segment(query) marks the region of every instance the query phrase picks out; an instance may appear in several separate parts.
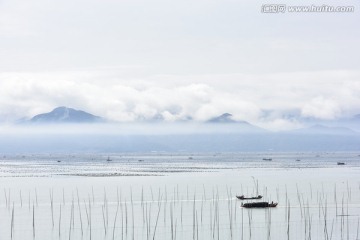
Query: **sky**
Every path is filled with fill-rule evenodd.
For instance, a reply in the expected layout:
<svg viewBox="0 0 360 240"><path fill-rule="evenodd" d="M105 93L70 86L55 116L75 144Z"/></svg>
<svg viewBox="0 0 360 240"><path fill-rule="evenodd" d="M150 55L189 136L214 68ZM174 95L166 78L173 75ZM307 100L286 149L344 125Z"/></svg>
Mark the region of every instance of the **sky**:
<svg viewBox="0 0 360 240"><path fill-rule="evenodd" d="M130 122L140 119L150 119L159 114L168 122L191 118L197 121L203 121L226 112L230 113L238 120L244 120L272 129L290 129L300 126L295 118L313 118L327 120L350 117L360 113L360 2L355 0L343 1L307 1L287 0L286 5L310 5L355 6L355 13L261 13L262 4L276 4L285 2L253 0L186 0L180 1L166 0L70 0L57 1L45 0L0 0L0 122L11 122L49 111L58 106L66 106L87 111L113 121Z"/></svg>

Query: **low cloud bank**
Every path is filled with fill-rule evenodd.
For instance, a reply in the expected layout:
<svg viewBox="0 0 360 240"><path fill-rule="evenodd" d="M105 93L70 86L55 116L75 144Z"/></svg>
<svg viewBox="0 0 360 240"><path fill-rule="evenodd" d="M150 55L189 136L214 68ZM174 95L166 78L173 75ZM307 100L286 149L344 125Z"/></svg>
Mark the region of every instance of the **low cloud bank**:
<svg viewBox="0 0 360 240"><path fill-rule="evenodd" d="M107 71L40 73L0 73L0 122L12 122L22 118L29 118L37 114L51 111L54 107L65 106L80 109L116 122L133 122L146 120L160 119L166 122L172 122L188 120L199 121L204 121L227 112L232 114L235 120L243 120L273 130L286 130L301 127L300 119L312 119L331 120L342 118L347 118L360 113L360 91L359 72L340 72L288 73L261 75L242 75L244 74L179 76L169 75L155 75L139 78L122 78L121 73L115 71L111 74Z"/></svg>

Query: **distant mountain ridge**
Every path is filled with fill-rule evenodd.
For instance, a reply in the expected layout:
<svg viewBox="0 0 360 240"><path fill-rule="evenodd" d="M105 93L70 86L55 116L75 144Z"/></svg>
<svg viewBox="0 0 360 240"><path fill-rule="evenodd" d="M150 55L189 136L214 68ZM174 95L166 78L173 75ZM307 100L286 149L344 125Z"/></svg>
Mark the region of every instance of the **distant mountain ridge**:
<svg viewBox="0 0 360 240"><path fill-rule="evenodd" d="M358 114L352 117L354 118L351 119L356 120L360 120L360 114Z"/></svg>
<svg viewBox="0 0 360 240"><path fill-rule="evenodd" d="M142 124L133 126L129 131L127 124L108 124L107 128L100 128L100 131L95 131L93 126L79 124L74 129L72 125L61 124L47 128L45 124L70 123L83 123L100 122L101 118L86 112L65 107L59 107L50 112L37 115L25 123L34 123L44 127L44 131L49 134L38 134L39 128L34 128L34 131L27 132L28 128L16 128L16 135L12 131L6 132L0 140L0 152L40 152L59 151L68 152L72 151L127 152L140 152L167 151L212 152L263 151L360 151L360 132L352 130L346 127L341 127L316 124L306 128L291 131L275 132L268 131L244 121L235 121L230 113L226 113L202 123L176 125L163 129L168 124ZM71 129L71 137L65 133ZM17 134L23 130L27 134ZM177 129L173 133L171 129ZM170 133L166 132L170 129Z"/></svg>
<svg viewBox="0 0 360 240"><path fill-rule="evenodd" d="M30 119L31 124L32 123L91 123L100 122L104 120L100 117L94 115L81 110L75 110L75 109L62 106L63 107L58 107L47 113L39 114Z"/></svg>
<svg viewBox="0 0 360 240"><path fill-rule="evenodd" d="M235 128L235 129L250 133L250 132L255 133L264 133L268 131L264 129L251 124L249 122L245 121L241 121L235 120L233 119L233 115L229 113L223 113L222 115L215 117L212 118L206 121L207 124L220 125L226 126L230 128L231 129Z"/></svg>
<svg viewBox="0 0 360 240"><path fill-rule="evenodd" d="M207 122L210 123L234 123L238 122L234 120L232 118L233 115L229 113L225 113L219 116L215 117L214 117L208 120Z"/></svg>
<svg viewBox="0 0 360 240"><path fill-rule="evenodd" d="M311 127L299 129L291 131L289 131L295 133L312 134L357 134L357 132L352 130L352 129L344 127L330 127L318 124L312 126Z"/></svg>
<svg viewBox="0 0 360 240"><path fill-rule="evenodd" d="M359 134L360 130L359 119L360 121L360 114L358 114L346 119L332 120L298 119L300 124L301 123L305 128L287 131L281 131L284 133L302 133L311 134L315 133L320 134ZM84 111L71 108L65 106L61 106L54 109L50 112L39 114L33 117L29 121L25 118L20 119L16 122L17 124L36 123L91 123L110 122L103 118ZM269 131L245 121L235 119L231 113L226 112L218 116L213 117L207 120L203 121L203 123L221 126L227 128L235 127L238 130L243 130L247 132L267 132ZM168 122L162 114L155 114L152 118L140 117L133 122L150 123L155 123ZM175 120L174 123L197 122L190 116L183 119ZM296 120L296 116L291 115L291 120L294 116Z"/></svg>

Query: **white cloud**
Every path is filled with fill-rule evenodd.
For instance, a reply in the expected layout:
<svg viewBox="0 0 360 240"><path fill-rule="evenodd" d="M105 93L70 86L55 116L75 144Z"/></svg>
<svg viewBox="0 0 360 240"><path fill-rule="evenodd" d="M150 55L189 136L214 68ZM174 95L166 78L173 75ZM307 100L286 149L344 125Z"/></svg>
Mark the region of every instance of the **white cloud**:
<svg viewBox="0 0 360 240"><path fill-rule="evenodd" d="M191 117L198 121L202 121L226 112L233 114L234 118L238 120L243 120L272 129L287 129L299 127L299 123L284 118L283 114L296 113L306 117L313 117L323 119L330 119L349 116L360 113L360 85L358 79L360 72L319 72L248 75L242 74L220 75L190 75L186 76L162 75L156 75L132 78L123 76L121 72L112 72L107 69L102 71L72 72L48 72L0 73L0 120L5 121L12 121L25 117L30 117L43 112L47 112L58 106L66 106L84 110L111 120L127 122L142 119L150 119L160 114L167 121L172 121L184 119ZM266 110L270 110L272 114L264 115Z"/></svg>
<svg viewBox="0 0 360 240"><path fill-rule="evenodd" d="M175 1L157 0L153 1L141 0L64 0L60 1L42 0L1 0L0 8L0 121L10 121L48 111L63 105L87 111L115 121L132 121L143 118L150 118L160 115L169 122L190 117L200 121L228 112L238 120L244 120L276 129L296 127L298 123L284 119L283 114L291 113L326 119L348 116L360 113L359 31L357 14L286 14L276 17L261 13L262 3L250 0L191 0ZM309 1L293 0L292 4L313 4ZM357 6L360 2L352 1Z"/></svg>
<svg viewBox="0 0 360 240"><path fill-rule="evenodd" d="M326 99L320 96L313 99L310 102L306 103L302 109L302 115L306 117L311 117L328 120L336 119L336 118L341 116L341 109L339 105L335 100L331 99Z"/></svg>
<svg viewBox="0 0 360 240"><path fill-rule="evenodd" d="M287 119L275 118L277 119L270 119L272 120L258 122L258 126L259 126L265 129L269 129L275 131L284 131L288 130L299 129L304 127L304 125L299 122L295 120L291 120Z"/></svg>

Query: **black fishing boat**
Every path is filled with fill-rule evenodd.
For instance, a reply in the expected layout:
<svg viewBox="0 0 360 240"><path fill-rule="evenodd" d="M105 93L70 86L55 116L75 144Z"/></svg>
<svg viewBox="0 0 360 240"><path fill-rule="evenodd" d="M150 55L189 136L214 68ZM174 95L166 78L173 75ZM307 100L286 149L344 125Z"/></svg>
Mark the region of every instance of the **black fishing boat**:
<svg viewBox="0 0 360 240"><path fill-rule="evenodd" d="M246 197L243 195L239 196L235 196L239 199L242 200L248 200L257 199L261 199L262 197L263 196L259 195L255 197Z"/></svg>
<svg viewBox="0 0 360 240"><path fill-rule="evenodd" d="M270 202L272 203L264 202L252 202L250 203L242 203L241 206L245 208L264 208L275 207L279 204L278 203Z"/></svg>

